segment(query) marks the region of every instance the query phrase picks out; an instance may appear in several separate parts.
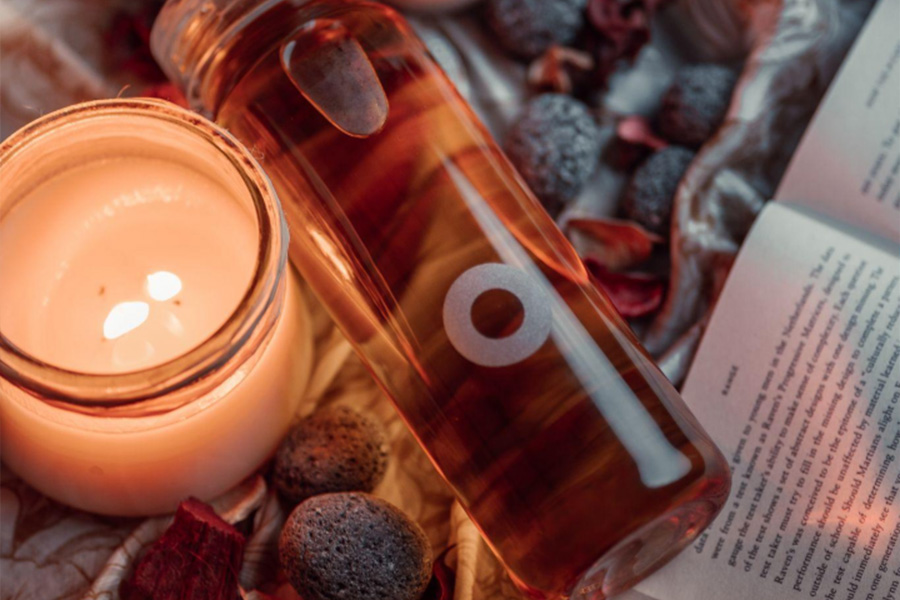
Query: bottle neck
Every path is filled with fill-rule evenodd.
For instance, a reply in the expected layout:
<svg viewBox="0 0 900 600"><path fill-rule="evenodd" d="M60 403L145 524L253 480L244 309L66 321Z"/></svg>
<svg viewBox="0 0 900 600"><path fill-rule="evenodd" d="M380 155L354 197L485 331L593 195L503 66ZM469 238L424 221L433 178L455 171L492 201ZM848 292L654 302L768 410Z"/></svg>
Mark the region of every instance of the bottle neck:
<svg viewBox="0 0 900 600"><path fill-rule="evenodd" d="M263 53L282 36L283 32L248 27L268 11L277 10L293 13L293 17L283 22L296 21L296 8L306 4L309 0L167 0L154 25L151 37L151 47L155 58L169 79L180 88L193 108L209 116L215 116L222 99L233 86L254 64L256 60L237 59L235 50L240 48L246 56L247 48Z"/></svg>

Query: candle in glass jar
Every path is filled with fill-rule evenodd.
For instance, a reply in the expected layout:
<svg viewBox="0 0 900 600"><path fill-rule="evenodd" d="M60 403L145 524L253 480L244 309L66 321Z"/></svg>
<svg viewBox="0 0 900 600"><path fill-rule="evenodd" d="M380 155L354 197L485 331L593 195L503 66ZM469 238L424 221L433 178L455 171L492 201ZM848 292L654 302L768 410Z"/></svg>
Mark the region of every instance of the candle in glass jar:
<svg viewBox="0 0 900 600"><path fill-rule="evenodd" d="M189 495L210 499L245 478L271 454L295 414L309 374L311 337L297 280L286 260L287 237L280 208L267 180L245 150L214 125L176 107L152 101L111 101L72 108L49 116L12 136L0 149L0 385L0 449L5 463L37 489L63 502L94 512L127 515L156 514L172 509Z"/></svg>
<svg viewBox="0 0 900 600"><path fill-rule="evenodd" d="M236 308L252 278L258 242L255 222L235 200L223 201L233 194L210 177L179 164L160 159L132 157L89 164L65 171L28 193L0 225L0 289L6 290L2 312L3 332L24 350L54 365L86 373L119 373L151 367L176 358L204 341L222 325Z"/></svg>

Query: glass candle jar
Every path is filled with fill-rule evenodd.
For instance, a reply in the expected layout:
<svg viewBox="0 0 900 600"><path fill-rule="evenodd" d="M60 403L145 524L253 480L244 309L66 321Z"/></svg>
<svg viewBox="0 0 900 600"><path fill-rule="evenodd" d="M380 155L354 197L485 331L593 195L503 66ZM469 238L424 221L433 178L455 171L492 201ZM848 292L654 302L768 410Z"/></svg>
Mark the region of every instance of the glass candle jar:
<svg viewBox="0 0 900 600"><path fill-rule="evenodd" d="M162 67L194 103L259 155L282 199L292 234L291 258L347 335L515 581L533 598L606 598L656 569L694 539L719 511L730 487L727 463L606 299L592 284L580 259L402 18L383 4L324 0L168 0L154 27L151 46Z"/></svg>
<svg viewBox="0 0 900 600"><path fill-rule="evenodd" d="M282 211L267 179L247 151L211 122L173 105L153 100L113 100L80 105L48 115L12 135L0 147L0 447L4 463L41 492L80 509L115 515L144 515L170 511L187 495L210 499L245 478L270 455L291 422L309 375L312 347L305 306L286 257L288 238Z"/></svg>

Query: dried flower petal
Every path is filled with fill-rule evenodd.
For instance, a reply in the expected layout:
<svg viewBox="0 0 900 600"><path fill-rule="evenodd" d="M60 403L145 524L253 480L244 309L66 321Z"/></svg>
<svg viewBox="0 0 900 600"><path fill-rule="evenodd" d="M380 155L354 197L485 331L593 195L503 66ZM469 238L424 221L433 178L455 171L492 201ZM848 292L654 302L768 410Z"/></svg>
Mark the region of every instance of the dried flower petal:
<svg viewBox="0 0 900 600"><path fill-rule="evenodd" d="M655 245L663 242L662 238L647 231L639 225L630 221L605 218L594 218L590 219L574 218L567 222L567 229L570 239L582 258L589 259L605 269L612 271L618 271L636 266L649 258Z"/></svg>
<svg viewBox="0 0 900 600"><path fill-rule="evenodd" d="M452 600L454 595L455 579L455 572L446 562L447 555L456 545L451 545L444 550L435 560L433 564L433 576L421 600Z"/></svg>
<svg viewBox="0 0 900 600"><path fill-rule="evenodd" d="M540 90L550 90L560 93L571 93L575 86L575 80L578 75L583 75L594 68L594 59L589 53L563 46L553 45L540 57L531 63L527 75L528 82L531 86Z"/></svg>
<svg viewBox="0 0 900 600"><path fill-rule="evenodd" d="M617 311L625 318L635 318L645 316L655 311L661 306L664 292L664 282L658 277L653 275L640 273L618 273L607 270L596 261L588 258L585 263L595 282L606 294L612 302Z"/></svg>
<svg viewBox="0 0 900 600"><path fill-rule="evenodd" d="M616 131L617 138L627 143L646 147L656 151L665 148L668 144L668 142L655 134L647 118L637 115L632 115L624 118L618 123Z"/></svg>
<svg viewBox="0 0 900 600"><path fill-rule="evenodd" d="M637 115L632 115L620 118L616 124L616 137L614 143L609 145L604 158L612 167L624 171L632 171L637 165L645 160L654 152L666 147L669 143L655 134L647 118Z"/></svg>
<svg viewBox="0 0 900 600"><path fill-rule="evenodd" d="M588 20L600 35L599 39L595 41L593 51L598 64L597 79L604 86L608 78L614 71L619 61L624 60L633 61L643 47L650 39L650 21L654 13L666 0L590 0L587 9Z"/></svg>

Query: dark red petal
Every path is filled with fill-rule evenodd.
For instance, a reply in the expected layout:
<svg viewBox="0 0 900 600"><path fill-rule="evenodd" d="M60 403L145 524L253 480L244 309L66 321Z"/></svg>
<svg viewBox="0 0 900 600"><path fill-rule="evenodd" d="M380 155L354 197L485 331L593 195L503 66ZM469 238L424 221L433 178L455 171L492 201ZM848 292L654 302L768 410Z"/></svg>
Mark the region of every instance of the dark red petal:
<svg viewBox="0 0 900 600"><path fill-rule="evenodd" d="M608 296L619 313L626 318L635 318L645 316L655 311L661 306L665 290L664 282L656 276L638 273L617 273L606 270L594 260L587 259L585 263L595 282Z"/></svg>
<svg viewBox="0 0 900 600"><path fill-rule="evenodd" d="M610 218L576 219L567 221L567 230L574 246L582 257L593 261L606 270L617 271L634 267L649 258L655 245L664 242L661 237L649 232L634 222Z"/></svg>
<svg viewBox="0 0 900 600"><path fill-rule="evenodd" d="M651 154L666 147L669 143L655 134L647 118L639 115L631 115L623 118L617 123L615 144L610 145L606 158L607 162L613 167L623 171L629 171L635 168Z"/></svg>
<svg viewBox="0 0 900 600"><path fill-rule="evenodd" d="M455 547L455 544L445 549L435 560L433 566L433 576L421 600L452 600L454 594L455 580L455 573L453 569L446 564L446 557L449 551Z"/></svg>
<svg viewBox="0 0 900 600"><path fill-rule="evenodd" d="M598 66L596 73L598 82L605 85L607 79L621 60L633 61L650 38L650 21L655 11L667 0L590 0L587 7L588 20L599 35L593 44L593 50Z"/></svg>
<svg viewBox="0 0 900 600"><path fill-rule="evenodd" d="M608 36L613 37L620 34L626 30L628 27L624 12L628 9L629 3L621 0L590 0L587 9L587 15L590 23L600 32Z"/></svg>

